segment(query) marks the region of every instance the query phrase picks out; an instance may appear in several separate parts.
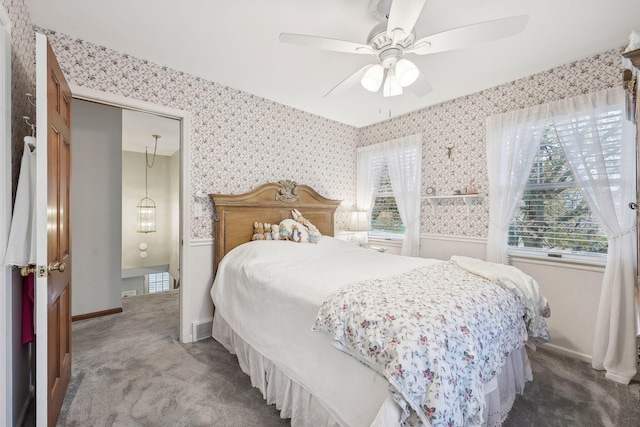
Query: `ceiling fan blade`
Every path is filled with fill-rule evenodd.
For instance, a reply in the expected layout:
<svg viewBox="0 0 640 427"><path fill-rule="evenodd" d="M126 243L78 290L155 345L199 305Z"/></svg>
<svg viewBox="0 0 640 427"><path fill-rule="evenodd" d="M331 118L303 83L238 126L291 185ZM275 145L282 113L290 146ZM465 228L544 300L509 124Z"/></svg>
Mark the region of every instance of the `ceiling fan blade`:
<svg viewBox="0 0 640 427"><path fill-rule="evenodd" d="M369 69L376 64L367 64L352 74L337 85L324 95L324 97L335 94L347 89L360 83L363 76Z"/></svg>
<svg viewBox="0 0 640 427"><path fill-rule="evenodd" d="M391 6L388 18L387 30L387 34L394 42L394 44L403 39L411 33L421 13L425 3L425 0L393 0Z"/></svg>
<svg viewBox="0 0 640 427"><path fill-rule="evenodd" d="M523 31L528 21L528 15L521 15L512 17L493 20L469 25L445 31L418 39L411 48L405 50L405 53L414 53L419 55L423 55L464 48L507 37L516 35Z"/></svg>
<svg viewBox="0 0 640 427"><path fill-rule="evenodd" d="M309 35L286 33L281 33L279 37L280 42L292 44L301 46L310 47L326 50L339 52L361 54L371 54L376 55L376 51L368 45L359 43L341 40Z"/></svg>
<svg viewBox="0 0 640 427"><path fill-rule="evenodd" d="M404 89L407 89L417 96L421 97L426 95L431 92L433 89L430 83L425 75L421 71L416 81L411 85Z"/></svg>

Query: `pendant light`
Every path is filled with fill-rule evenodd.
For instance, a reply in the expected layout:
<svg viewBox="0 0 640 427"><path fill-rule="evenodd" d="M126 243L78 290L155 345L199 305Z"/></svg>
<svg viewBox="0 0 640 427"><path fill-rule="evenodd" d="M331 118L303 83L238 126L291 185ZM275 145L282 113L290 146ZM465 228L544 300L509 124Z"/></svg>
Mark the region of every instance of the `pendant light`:
<svg viewBox="0 0 640 427"><path fill-rule="evenodd" d="M138 212L138 233L149 233L156 232L156 205L154 200L148 197L148 169L153 167L155 160L157 148L157 142L161 135L152 135L155 139L155 143L153 157L150 164L149 162L147 149L145 146L145 197L141 199L137 206Z"/></svg>

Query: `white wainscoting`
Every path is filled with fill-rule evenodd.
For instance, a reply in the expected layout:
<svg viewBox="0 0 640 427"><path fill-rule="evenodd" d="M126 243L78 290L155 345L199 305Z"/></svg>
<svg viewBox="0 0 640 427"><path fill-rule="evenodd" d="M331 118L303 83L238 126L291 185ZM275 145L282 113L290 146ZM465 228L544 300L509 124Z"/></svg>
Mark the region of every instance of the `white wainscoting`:
<svg viewBox="0 0 640 427"><path fill-rule="evenodd" d="M551 317L547 319L551 340L545 348L591 363L596 314L599 302L604 269L604 265L590 265L560 260L535 259L519 256L511 256L512 264L534 278L539 283L541 291L548 300L551 308ZM462 255L484 259L486 251L486 239L474 237L421 234L420 256L441 259L449 259L451 255Z"/></svg>
<svg viewBox="0 0 640 427"><path fill-rule="evenodd" d="M194 324L198 324L204 321L209 320L213 317L213 305L210 294L210 290L213 282L213 239L192 239L190 243L189 278L189 294L190 300L184 305L188 313L185 317L185 325L183 325L184 342L193 342L194 338L192 335Z"/></svg>

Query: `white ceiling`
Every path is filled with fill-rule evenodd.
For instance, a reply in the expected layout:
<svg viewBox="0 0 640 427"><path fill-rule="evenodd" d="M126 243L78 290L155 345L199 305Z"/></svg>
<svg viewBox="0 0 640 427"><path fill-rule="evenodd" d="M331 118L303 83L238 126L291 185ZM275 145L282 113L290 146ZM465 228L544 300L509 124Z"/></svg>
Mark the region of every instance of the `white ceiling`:
<svg viewBox="0 0 640 427"><path fill-rule="evenodd" d="M159 135L157 149L157 155L170 156L180 149L180 121L137 111L127 110L122 110L122 143L123 151L130 151L144 153L147 147L150 154L154 151L155 139L152 135Z"/></svg>
<svg viewBox="0 0 640 427"><path fill-rule="evenodd" d="M209 80L321 116L358 127L367 125L504 83L626 44L631 29L640 29L640 0L428 0L414 30L418 37L482 21L524 14L531 16L523 34L472 48L423 56L408 55L431 81L433 92L421 98L409 93L394 98L383 98L381 93L369 93L359 85L341 93L324 98L324 94L356 70L372 60L369 56L324 51L279 43L280 32L300 33L365 43L368 33L377 22L369 13L369 0L235 0L231 1L119 0L102 1L70 0L26 0L34 24L202 77Z"/></svg>

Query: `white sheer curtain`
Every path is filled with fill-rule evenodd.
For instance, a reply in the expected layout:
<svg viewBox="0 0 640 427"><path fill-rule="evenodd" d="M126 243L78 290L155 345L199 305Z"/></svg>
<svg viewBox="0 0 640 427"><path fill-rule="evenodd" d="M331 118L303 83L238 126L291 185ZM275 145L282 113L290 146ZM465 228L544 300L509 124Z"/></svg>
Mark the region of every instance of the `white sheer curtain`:
<svg viewBox="0 0 640 427"><path fill-rule="evenodd" d="M381 170L379 166L380 163L378 159L382 157L382 153L379 146L373 146L358 148L357 153L357 192L356 209L359 211L366 211L369 221L370 219L374 201L378 193L378 188L380 181Z"/></svg>
<svg viewBox="0 0 640 427"><path fill-rule="evenodd" d="M394 140L359 148L357 152L357 209L368 211L369 219L380 183L382 158L386 161L388 167L390 180L399 214L405 227L405 232L401 254L409 256L419 256L420 215L421 169L422 157L422 135L413 135Z"/></svg>
<svg viewBox="0 0 640 427"><path fill-rule="evenodd" d="M636 323L635 310L636 234L635 230L636 213L627 206L629 202L635 201L635 131L632 125L625 120L624 91L620 87L552 103L551 107L555 129L574 176L589 206L608 236L608 254L597 317L592 364L595 369L606 370L607 378L627 385L636 373L635 350Z"/></svg>
<svg viewBox="0 0 640 427"><path fill-rule="evenodd" d="M419 256L420 226L421 167L422 159L422 135L418 134L382 143L387 162L390 180L399 214L405 227L405 232L401 254L407 256Z"/></svg>
<svg viewBox="0 0 640 427"><path fill-rule="evenodd" d="M508 236L509 225L522 196L530 171L532 163L548 119L548 106L538 106L488 117L486 127L487 156L489 187L489 209L490 213L487 248L487 261L508 264L507 254Z"/></svg>

